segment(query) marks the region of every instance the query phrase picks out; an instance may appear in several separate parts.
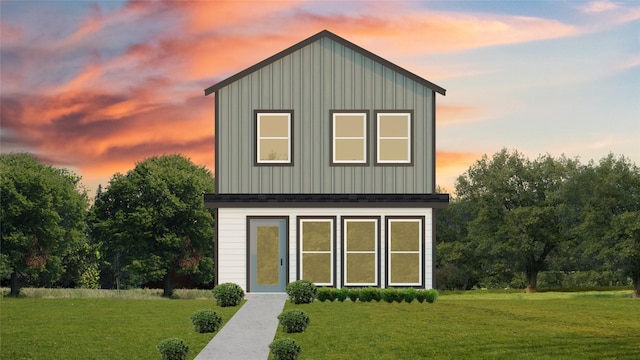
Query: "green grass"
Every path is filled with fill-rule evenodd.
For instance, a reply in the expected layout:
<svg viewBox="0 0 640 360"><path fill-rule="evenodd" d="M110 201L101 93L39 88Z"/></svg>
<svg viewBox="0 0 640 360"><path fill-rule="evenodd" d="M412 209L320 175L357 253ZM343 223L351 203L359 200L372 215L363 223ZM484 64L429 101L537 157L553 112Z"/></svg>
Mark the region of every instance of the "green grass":
<svg viewBox="0 0 640 360"><path fill-rule="evenodd" d="M621 291L568 293L550 292L527 294L521 292L469 291L442 294L434 304L378 303L327 302L302 305L287 304L284 308L300 308L310 316L311 322L305 333L285 334L280 328L275 337L290 337L296 339L303 349L300 359L570 359L640 359L640 300L629 298L629 291Z"/></svg>
<svg viewBox="0 0 640 360"><path fill-rule="evenodd" d="M275 337L293 337L303 348L301 359L599 359L640 359L640 299L629 299L630 289L621 291L545 292L526 294L519 291L487 291L443 292L435 304L403 303L317 302L306 305L287 304L285 308L301 308L312 318L309 328L301 334L286 334L279 330ZM211 298L210 291L177 291L173 300L161 298L161 290L142 289L121 291L64 289L23 289L21 298L0 298L0 359L159 359L155 346L167 337L180 337L190 345L192 360L215 334L199 334L194 331L189 318L198 309L214 308L226 323L239 308L218 308ZM1 294L9 293L7 289L0 289Z"/></svg>
<svg viewBox="0 0 640 360"><path fill-rule="evenodd" d="M37 298L107 298L130 299L162 299L163 289L133 289L117 291L116 290L96 289L64 288L22 288L19 293L19 297ZM173 291L172 299L213 299L213 294L211 290L177 289ZM0 296L8 296L11 290L7 288L0 288Z"/></svg>
<svg viewBox="0 0 640 360"><path fill-rule="evenodd" d="M197 310L208 308L216 310L223 319L223 326L240 307L223 308L216 306L214 301L210 299L172 300L143 292L121 293L125 298L98 298L96 294L89 291L80 291L81 297L69 298L69 293L58 294L58 298L50 298L55 295L49 292L47 298L0 298L0 359L160 359L156 346L162 340L171 337L177 337L186 341L190 348L190 359L194 358L215 335L211 333L202 334L195 332L190 320L191 314ZM194 295L183 295L189 297Z"/></svg>

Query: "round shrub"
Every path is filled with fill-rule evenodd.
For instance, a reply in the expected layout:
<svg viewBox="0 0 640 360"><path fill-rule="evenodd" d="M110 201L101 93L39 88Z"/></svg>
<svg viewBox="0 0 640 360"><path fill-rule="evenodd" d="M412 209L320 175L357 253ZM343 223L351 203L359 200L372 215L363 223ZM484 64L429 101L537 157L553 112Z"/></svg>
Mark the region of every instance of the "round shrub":
<svg viewBox="0 0 640 360"><path fill-rule="evenodd" d="M418 290L416 294L416 299L419 303L423 303L425 301L426 295L426 291L424 290Z"/></svg>
<svg viewBox="0 0 640 360"><path fill-rule="evenodd" d="M412 288L405 288L407 289L403 289L400 293L400 297L401 296L403 301L407 303L411 303L412 301L416 299L417 293L418 293L416 289Z"/></svg>
<svg viewBox="0 0 640 360"><path fill-rule="evenodd" d="M372 300L377 302L381 301L382 297L381 296L382 289L378 288L371 288L372 294Z"/></svg>
<svg viewBox="0 0 640 360"><path fill-rule="evenodd" d="M436 289L430 289L425 291L425 300L429 303L434 303L437 299L439 295Z"/></svg>
<svg viewBox="0 0 640 360"><path fill-rule="evenodd" d="M299 344L293 339L289 338L280 338L273 341L269 346L271 352L276 360L296 360L301 352L301 348Z"/></svg>
<svg viewBox="0 0 640 360"><path fill-rule="evenodd" d="M321 301L322 302L327 301L331 301L335 300L336 295L333 288L323 287L322 287L318 289L317 296L317 300Z"/></svg>
<svg viewBox="0 0 640 360"><path fill-rule="evenodd" d="M204 309L194 312L191 316L191 321L194 326L196 331L200 333L205 333L214 332L218 330L222 322L222 318L213 310L209 309Z"/></svg>
<svg viewBox="0 0 640 360"><path fill-rule="evenodd" d="M310 322L308 315L304 312L300 310L296 309L291 309L285 311L278 315L278 319L280 324L283 328L285 332L289 333L300 332L304 331L308 326Z"/></svg>
<svg viewBox="0 0 640 360"><path fill-rule="evenodd" d="M218 305L223 307L232 306L236 306L240 304L245 295L243 289L238 285L234 283L223 283L216 286L212 291Z"/></svg>
<svg viewBox="0 0 640 360"><path fill-rule="evenodd" d="M336 289L336 298L339 302L343 302L347 299L349 291L349 289L347 288L339 288L341 289Z"/></svg>
<svg viewBox="0 0 640 360"><path fill-rule="evenodd" d="M395 301L397 297L397 290L393 288L389 287L382 290L381 293L382 300L383 300L388 303L391 303Z"/></svg>
<svg viewBox="0 0 640 360"><path fill-rule="evenodd" d="M305 280L298 280L288 284L286 287L286 291L288 295L290 300L295 304L304 304L313 302L317 295L318 290L314 284L309 281Z"/></svg>
<svg viewBox="0 0 640 360"><path fill-rule="evenodd" d="M380 301L381 297L381 294L380 289L371 287L366 287L368 288L363 288L359 289L358 297L360 301L364 302L379 301Z"/></svg>
<svg viewBox="0 0 640 360"><path fill-rule="evenodd" d="M348 292L348 296L351 301L354 302L358 300L359 292L359 290L357 289L349 289Z"/></svg>
<svg viewBox="0 0 640 360"><path fill-rule="evenodd" d="M178 338L169 338L160 342L157 346L157 348L163 360L185 360L189 352L189 348L187 344L182 340Z"/></svg>

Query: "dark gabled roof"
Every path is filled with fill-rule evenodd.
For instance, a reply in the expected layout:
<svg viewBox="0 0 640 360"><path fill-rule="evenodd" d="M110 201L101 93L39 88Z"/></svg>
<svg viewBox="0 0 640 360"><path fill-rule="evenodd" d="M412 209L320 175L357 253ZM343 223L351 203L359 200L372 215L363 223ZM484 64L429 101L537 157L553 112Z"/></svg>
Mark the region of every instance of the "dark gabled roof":
<svg viewBox="0 0 640 360"><path fill-rule="evenodd" d="M324 37L331 39L360 54L382 64L403 75L425 86L444 96L447 90L407 70L402 68L379 56L374 54L367 50L327 30L324 30L276 54L236 74L209 87L204 90L206 96L227 85L251 73L292 53Z"/></svg>
<svg viewBox="0 0 640 360"><path fill-rule="evenodd" d="M204 194L205 208L268 208L315 207L327 208L338 207L342 208L347 207L351 208L356 207L419 208L447 208L449 201L449 194L316 194Z"/></svg>

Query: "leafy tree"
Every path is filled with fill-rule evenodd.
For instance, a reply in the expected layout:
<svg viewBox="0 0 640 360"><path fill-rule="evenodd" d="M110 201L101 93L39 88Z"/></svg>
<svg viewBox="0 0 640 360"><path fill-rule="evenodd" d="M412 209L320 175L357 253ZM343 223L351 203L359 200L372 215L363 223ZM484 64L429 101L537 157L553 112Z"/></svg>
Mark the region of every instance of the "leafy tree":
<svg viewBox="0 0 640 360"><path fill-rule="evenodd" d="M210 256L213 252L213 219L211 211L204 208L203 193L214 191L214 180L209 171L193 164L190 160L180 155L166 155L159 157L151 157L137 164L135 168L124 175L118 173L113 176L108 186L95 201L90 220L92 238L100 243L102 256L113 273L118 288L123 284L130 286L137 286L144 283L164 279L164 296L171 296L171 274L191 274L197 282L206 283L213 279L213 262Z"/></svg>
<svg viewBox="0 0 640 360"><path fill-rule="evenodd" d="M622 270L633 280L636 296L638 292L638 285L640 274L639 223L638 219L640 210L640 168L623 157L617 158L611 154L597 164L591 163L576 178L576 186L581 188L586 194L577 205L579 209L579 221L573 230L580 241L577 247L584 262L588 262L588 266L602 270Z"/></svg>
<svg viewBox="0 0 640 360"><path fill-rule="evenodd" d="M504 148L490 159L486 156L479 160L464 174L457 179L456 186L457 194L460 200L471 203L471 219L469 223L468 236L481 260L479 266L485 277L503 283L511 283L516 271L525 272L528 291L536 291L538 273L546 269L548 256L559 249L569 239L568 228L571 219L566 216L562 188L578 167L577 161L564 158L555 159L547 155L531 161L516 151L510 152Z"/></svg>
<svg viewBox="0 0 640 360"><path fill-rule="evenodd" d="M482 275L480 269L480 257L475 252L476 247L470 240L468 234L468 225L472 218L471 207L471 202L452 197L447 209L438 209L436 213L436 234L437 240L436 275L437 279L436 284L438 288L443 290L470 289L479 283Z"/></svg>
<svg viewBox="0 0 640 360"><path fill-rule="evenodd" d="M613 246L603 248L603 254L611 260L613 266L621 269L632 278L634 289L633 297L640 297L640 211L633 211L614 216L612 220L612 225L607 234L607 243Z"/></svg>
<svg viewBox="0 0 640 360"><path fill-rule="evenodd" d="M42 284L51 284L58 280L65 271L65 259L86 243L85 220L88 203L86 192L79 188L80 177L65 169L60 169L40 163L32 154L0 154L0 197L2 205L0 214L2 255L0 259L0 270L3 278L10 277L11 296L17 296L20 289L19 279L24 278L31 278Z"/></svg>

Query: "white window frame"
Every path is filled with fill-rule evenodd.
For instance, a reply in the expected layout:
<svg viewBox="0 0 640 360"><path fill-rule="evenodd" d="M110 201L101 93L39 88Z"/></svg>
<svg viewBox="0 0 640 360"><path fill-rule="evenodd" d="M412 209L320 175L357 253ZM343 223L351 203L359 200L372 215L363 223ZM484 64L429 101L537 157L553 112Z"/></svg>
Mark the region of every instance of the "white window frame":
<svg viewBox="0 0 640 360"><path fill-rule="evenodd" d="M386 238L387 260L387 277L386 275L387 286L423 286L424 282L424 218L413 218L409 217L405 218L393 217L394 218L386 217L387 225ZM419 226L419 251L393 251L391 247L392 237L391 224L394 222L418 222ZM393 254L418 254L419 264L419 281L416 283L403 283L391 282L391 275L392 263L391 256Z"/></svg>
<svg viewBox="0 0 640 360"><path fill-rule="evenodd" d="M266 164L292 164L292 113L283 111L281 112L265 112L257 111L255 117L256 115L256 161L255 163L259 165ZM261 126L261 121L263 117L268 117L270 116L286 116L288 120L288 136L284 137L279 137L261 136L260 132ZM288 150L287 159L283 160L264 160L260 159L261 149L261 140L269 140L267 139L276 140L281 140L286 139L287 141Z"/></svg>
<svg viewBox="0 0 640 360"><path fill-rule="evenodd" d="M380 112L376 112L376 164L412 164L413 159L412 148L412 131L413 133L412 124L412 112L388 112L382 111ZM379 141L389 139L407 140L407 160L384 160L380 159L381 147ZM380 118L386 116L405 116L407 121L407 135L400 137L389 137L381 136L380 129Z"/></svg>
<svg viewBox="0 0 640 360"><path fill-rule="evenodd" d="M307 217L303 218L299 218L298 220L300 243L300 255L299 266L300 278L304 272L304 254L330 254L331 264L331 273L330 282L326 283L313 283L318 286L335 286L335 277L336 273L335 262L335 218L314 218ZM326 222L330 223L330 251L304 251L304 232L303 230L305 222Z"/></svg>
<svg viewBox="0 0 640 360"><path fill-rule="evenodd" d="M368 141L367 137L368 129L368 112L344 112L336 111L332 113L331 125L332 127L332 160L331 158L332 164L368 164L368 154L367 147ZM355 117L357 116L361 118L363 123L363 133L361 137L340 137L336 135L336 116L351 116ZM336 140L363 140L363 160L336 160Z"/></svg>
<svg viewBox="0 0 640 360"><path fill-rule="evenodd" d="M380 261L379 253L380 249L380 243L379 218L343 218L343 225L342 229L343 247L343 284L345 286L370 286L379 287L380 285L379 273ZM347 251L348 245L347 230L349 222L370 222L375 224L375 247L374 251ZM370 283L352 283L348 282L348 269L347 262L349 254L374 254L375 261L374 262L374 282Z"/></svg>

